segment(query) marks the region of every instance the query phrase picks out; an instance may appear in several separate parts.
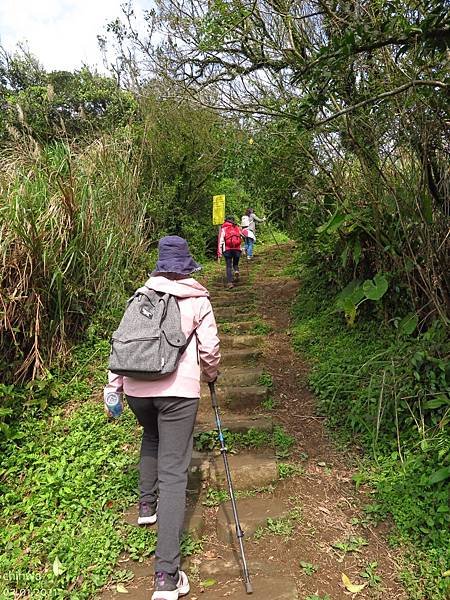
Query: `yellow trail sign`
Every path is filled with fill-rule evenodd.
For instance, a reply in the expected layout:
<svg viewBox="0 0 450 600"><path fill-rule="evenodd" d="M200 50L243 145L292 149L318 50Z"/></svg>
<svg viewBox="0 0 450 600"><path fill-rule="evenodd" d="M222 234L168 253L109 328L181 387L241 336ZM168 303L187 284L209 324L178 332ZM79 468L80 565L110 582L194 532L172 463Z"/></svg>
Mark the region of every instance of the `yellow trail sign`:
<svg viewBox="0 0 450 600"><path fill-rule="evenodd" d="M217 195L213 196L213 200L212 215L213 225L221 225L225 220L225 195Z"/></svg>

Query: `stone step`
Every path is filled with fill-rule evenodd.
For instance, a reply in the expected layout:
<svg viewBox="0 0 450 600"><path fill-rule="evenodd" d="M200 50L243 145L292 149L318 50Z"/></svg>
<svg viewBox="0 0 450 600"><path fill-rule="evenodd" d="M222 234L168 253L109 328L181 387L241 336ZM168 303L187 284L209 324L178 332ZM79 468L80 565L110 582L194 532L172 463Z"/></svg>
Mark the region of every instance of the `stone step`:
<svg viewBox="0 0 450 600"><path fill-rule="evenodd" d="M203 453L194 450L192 456L191 462L188 471L188 478L187 491L189 496L197 497L200 495L202 487L202 483L210 478L210 469L211 467L209 458Z"/></svg>
<svg viewBox="0 0 450 600"><path fill-rule="evenodd" d="M251 429L255 429L262 431L271 432L273 429L273 418L263 415L242 416L234 414L221 413L221 418L222 428L230 431L234 433L244 433ZM211 410L211 415L207 417L204 416L196 422L194 431L194 435L199 433L216 430L216 424L215 417Z"/></svg>
<svg viewBox="0 0 450 600"><path fill-rule="evenodd" d="M233 288L225 288L221 285L217 286L212 285L211 287L207 288L209 290L212 300L219 298L230 298L235 299L243 297L248 298L255 298L255 291L253 287L249 283L249 285L238 286Z"/></svg>
<svg viewBox="0 0 450 600"><path fill-rule="evenodd" d="M240 291L244 288L251 289L250 281L247 277L241 276L239 280L234 282L234 288L229 288L225 277L221 280L215 282L207 288L211 294L219 292L228 292L232 293L238 290Z"/></svg>
<svg viewBox="0 0 450 600"><path fill-rule="evenodd" d="M226 290L227 291L229 290L227 281L225 275L217 279L210 285L209 290L222 291ZM250 282L249 278L245 272L245 274L241 272L239 279L233 282L235 287L230 289L239 288L245 286L249 286Z"/></svg>
<svg viewBox="0 0 450 600"><path fill-rule="evenodd" d="M229 366L221 369L221 372L217 383L217 387L230 386L244 386L257 385L264 372L264 369L259 367L254 367L242 368L238 366ZM202 384L203 388L208 392L208 388L207 384Z"/></svg>
<svg viewBox="0 0 450 600"><path fill-rule="evenodd" d="M223 552L223 548L214 559L203 560L199 568L200 580L213 579L220 582L242 577L242 568L238 557L238 551L236 547L234 554L231 550ZM264 576L272 575L277 576L279 572L279 567L277 563L262 556L254 557L247 554L247 563L249 572L251 577L260 574ZM210 551L211 554L217 553L217 547L213 546ZM238 511L240 504L241 500L238 500ZM235 541L234 547L238 546Z"/></svg>
<svg viewBox="0 0 450 600"><path fill-rule="evenodd" d="M299 600L296 583L294 577L278 576L266 577L260 576L252 579L253 593L253 598L260 600ZM233 600L248 600L249 597L246 592L242 579L237 579L233 580L223 580L204 591L201 595L201 600L218 600L221 598L233 598Z"/></svg>
<svg viewBox="0 0 450 600"><path fill-rule="evenodd" d="M185 515L184 526L184 531L189 532L192 538L199 540L201 539L205 530L205 521L203 513L203 508L200 501L196 504L191 506L187 506Z"/></svg>
<svg viewBox="0 0 450 600"><path fill-rule="evenodd" d="M240 294L241 295L237 296L232 293L225 294L215 295L211 298L211 302L214 310L216 307L233 306L243 306L247 305L254 306L254 297Z"/></svg>
<svg viewBox="0 0 450 600"><path fill-rule="evenodd" d="M240 387L232 386L221 386L216 388L219 406L228 409L236 411L244 411L248 409L260 407L262 402L268 397L269 392L268 387L256 385L254 386L244 386ZM210 394L209 389L201 394L201 404L210 403Z"/></svg>
<svg viewBox="0 0 450 600"><path fill-rule="evenodd" d="M213 310L215 317L218 322L222 322L226 320L231 320L235 322L242 320L249 320L249 318L255 315L256 311L255 307L251 306L219 306Z"/></svg>
<svg viewBox="0 0 450 600"><path fill-rule="evenodd" d="M278 500L276 502L270 499L258 497L241 498L237 502L239 521L246 539L255 534L258 528L266 526L268 518L274 519L278 519L286 515L288 511L285 505ZM216 528L217 536L220 541L226 544L233 544L236 540L236 532L231 502L227 502L220 505L217 515Z"/></svg>
<svg viewBox="0 0 450 600"><path fill-rule="evenodd" d="M235 288L226 288L224 289L220 287L210 289L210 294L213 300L221 298L225 299L227 298L231 298L236 300L242 298L250 298L254 299L256 296L256 291L254 287L249 283L248 285L233 287Z"/></svg>
<svg viewBox="0 0 450 600"><path fill-rule="evenodd" d="M220 336L221 348L252 348L259 345L264 341L264 337L260 335L240 335L236 336L225 334Z"/></svg>
<svg viewBox="0 0 450 600"><path fill-rule="evenodd" d="M278 479L278 469L275 457L271 456L254 455L250 454L229 455L228 458L234 489L239 490L246 490L264 487L272 483ZM227 485L225 471L223 461L221 456L216 456L211 459L210 470L210 478L213 485L227 490Z"/></svg>
<svg viewBox="0 0 450 600"><path fill-rule="evenodd" d="M219 331L223 331L227 334L240 335L253 331L255 327L255 321L245 320L243 321L224 321L219 324Z"/></svg>
<svg viewBox="0 0 450 600"><path fill-rule="evenodd" d="M225 284L227 283L226 279L226 275L225 264L222 272L221 270L212 280L216 285ZM247 272L247 269L245 265L242 265L246 268L239 268L239 281L249 280L248 279L248 278L250 274L250 268Z"/></svg>
<svg viewBox="0 0 450 600"><path fill-rule="evenodd" d="M192 537L199 540L202 536L205 528L205 523L203 513L202 503L198 502L187 506L185 514L184 525L184 531L189 532ZM137 504L131 506L124 511L122 518L125 523L132 526L141 527L137 522L139 509ZM145 526L157 530L158 522L154 524Z"/></svg>
<svg viewBox="0 0 450 600"><path fill-rule="evenodd" d="M254 365L259 358L260 358L262 354L262 350L259 348L243 348L245 349L223 350L221 358L220 367L231 366L235 366Z"/></svg>

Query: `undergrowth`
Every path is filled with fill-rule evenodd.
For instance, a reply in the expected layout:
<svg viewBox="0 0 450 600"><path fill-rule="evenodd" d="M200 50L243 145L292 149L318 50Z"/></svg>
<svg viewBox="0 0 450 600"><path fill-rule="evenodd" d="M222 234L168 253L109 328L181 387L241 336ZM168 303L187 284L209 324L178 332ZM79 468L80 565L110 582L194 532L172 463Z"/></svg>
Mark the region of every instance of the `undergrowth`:
<svg viewBox="0 0 450 600"><path fill-rule="evenodd" d="M448 345L444 328L438 320L426 331L416 336L401 335L390 323L383 322L377 314L370 314L350 328L338 314L321 278L313 275L313 271L303 271L302 286L295 308L294 346L311 360L310 386L316 392L319 412L327 417L327 424L343 442L355 442L365 450L365 459L355 479L356 484L367 483L375 488L375 503L367 508L377 520L391 516L396 526L391 540L403 543L407 549L408 558L403 577L411 598L417 600L445 600L450 589L450 578L443 575L450 568L450 547L448 534L450 523L449 488L450 468L450 437L448 428L450 415Z"/></svg>
<svg viewBox="0 0 450 600"><path fill-rule="evenodd" d="M23 419L10 423L8 440L3 443L0 467L0 544L3 550L0 559L0 598L7 600L16 598L19 590L26 590L27 597L83 600L89 598L109 580L121 553L127 552L132 560L140 560L154 552L156 545L156 531L128 525L123 522L122 511L136 500L138 472L135 466L138 459L138 427L131 411L127 409L118 421L110 422L105 418L100 390L106 375L104 367L109 347L101 332L109 318L105 316L92 326L85 343L73 351L70 370L48 376L28 402L32 402ZM182 553L187 556L200 550L202 543L187 536L182 540ZM20 400L16 389L11 402Z"/></svg>

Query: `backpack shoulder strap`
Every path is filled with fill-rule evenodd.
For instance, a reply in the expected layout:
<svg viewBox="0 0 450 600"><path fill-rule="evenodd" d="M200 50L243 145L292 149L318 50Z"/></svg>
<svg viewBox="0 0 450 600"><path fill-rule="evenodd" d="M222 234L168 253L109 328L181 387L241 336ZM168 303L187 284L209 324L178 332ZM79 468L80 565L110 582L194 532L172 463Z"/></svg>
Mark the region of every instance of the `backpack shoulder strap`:
<svg viewBox="0 0 450 600"><path fill-rule="evenodd" d="M194 336L196 336L197 326L191 333L188 337L185 344L182 347L180 351L180 355L184 353L187 349Z"/></svg>

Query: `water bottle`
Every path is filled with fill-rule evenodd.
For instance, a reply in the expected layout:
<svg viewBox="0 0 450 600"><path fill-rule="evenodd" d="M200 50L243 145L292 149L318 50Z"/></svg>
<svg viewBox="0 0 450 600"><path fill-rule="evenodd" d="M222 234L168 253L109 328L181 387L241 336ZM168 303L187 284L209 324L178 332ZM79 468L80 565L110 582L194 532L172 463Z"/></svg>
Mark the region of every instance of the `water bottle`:
<svg viewBox="0 0 450 600"><path fill-rule="evenodd" d="M122 394L115 392L105 392L104 400L107 408L112 418L116 419L119 418L123 411L123 407Z"/></svg>

